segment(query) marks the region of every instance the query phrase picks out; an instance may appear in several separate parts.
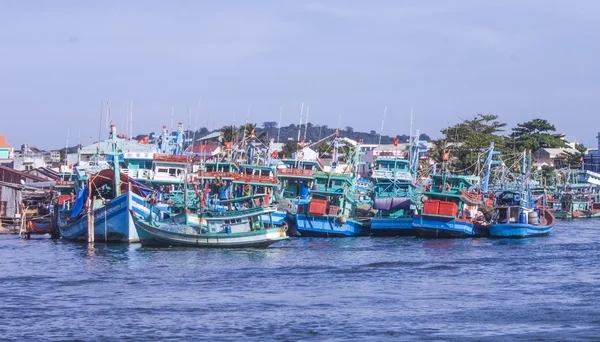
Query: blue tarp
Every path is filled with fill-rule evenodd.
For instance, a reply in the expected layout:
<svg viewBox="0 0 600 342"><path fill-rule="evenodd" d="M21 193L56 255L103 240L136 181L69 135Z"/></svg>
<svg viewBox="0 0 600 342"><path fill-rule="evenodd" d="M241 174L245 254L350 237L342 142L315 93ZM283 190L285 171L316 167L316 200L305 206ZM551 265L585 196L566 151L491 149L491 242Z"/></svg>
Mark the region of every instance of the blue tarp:
<svg viewBox="0 0 600 342"><path fill-rule="evenodd" d="M78 216L83 209L86 203L89 193L89 187L87 186L79 192L72 210L71 217L73 218Z"/></svg>

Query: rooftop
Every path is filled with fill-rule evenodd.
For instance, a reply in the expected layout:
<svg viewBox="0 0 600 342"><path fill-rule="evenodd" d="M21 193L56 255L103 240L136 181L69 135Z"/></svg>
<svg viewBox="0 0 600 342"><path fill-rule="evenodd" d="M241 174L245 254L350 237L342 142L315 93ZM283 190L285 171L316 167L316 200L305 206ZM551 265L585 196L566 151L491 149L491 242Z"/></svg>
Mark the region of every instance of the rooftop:
<svg viewBox="0 0 600 342"><path fill-rule="evenodd" d="M117 148L123 153L128 152L151 153L155 153L155 148L149 145L142 144L136 141L121 139L117 139ZM93 154L97 153L106 154L112 151L112 140L105 140L81 148L80 151L81 154Z"/></svg>

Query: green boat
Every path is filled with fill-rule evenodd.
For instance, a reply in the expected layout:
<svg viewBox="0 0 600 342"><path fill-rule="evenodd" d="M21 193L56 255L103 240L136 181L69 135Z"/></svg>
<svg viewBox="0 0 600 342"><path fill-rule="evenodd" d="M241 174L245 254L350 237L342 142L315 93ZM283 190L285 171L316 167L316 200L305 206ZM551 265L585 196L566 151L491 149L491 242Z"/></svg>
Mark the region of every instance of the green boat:
<svg viewBox="0 0 600 342"><path fill-rule="evenodd" d="M144 246L176 246L214 248L231 248L266 247L283 240L288 239L286 228L266 228L260 216L269 215L277 210L272 206L246 207L241 202L245 200L255 200L251 198L225 201L220 201L218 205L209 210L202 211L196 214L185 212L165 220L157 221L141 217L131 211L132 218L140 239L140 243Z"/></svg>

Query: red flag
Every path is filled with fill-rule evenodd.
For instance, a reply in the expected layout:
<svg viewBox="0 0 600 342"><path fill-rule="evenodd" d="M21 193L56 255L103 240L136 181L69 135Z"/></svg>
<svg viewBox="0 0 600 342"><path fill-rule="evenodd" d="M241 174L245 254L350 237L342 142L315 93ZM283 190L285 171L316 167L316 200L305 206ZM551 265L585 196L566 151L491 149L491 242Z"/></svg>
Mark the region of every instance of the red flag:
<svg viewBox="0 0 600 342"><path fill-rule="evenodd" d="M278 156L278 151L276 150L274 150L271 155L272 158L277 158Z"/></svg>
<svg viewBox="0 0 600 342"><path fill-rule="evenodd" d="M393 140L393 144L394 146L398 146L399 142L399 139L396 137L394 137Z"/></svg>
<svg viewBox="0 0 600 342"><path fill-rule="evenodd" d="M255 137L255 129L253 128L250 135L251 137Z"/></svg>

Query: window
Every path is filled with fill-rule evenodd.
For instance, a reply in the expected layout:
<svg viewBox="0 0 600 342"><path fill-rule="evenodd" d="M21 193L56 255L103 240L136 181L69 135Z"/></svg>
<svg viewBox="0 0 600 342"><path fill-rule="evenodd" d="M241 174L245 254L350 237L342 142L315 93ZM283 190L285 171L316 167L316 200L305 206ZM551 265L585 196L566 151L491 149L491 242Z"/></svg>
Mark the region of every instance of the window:
<svg viewBox="0 0 600 342"><path fill-rule="evenodd" d="M168 173L168 169L166 168L158 168L157 171L159 173Z"/></svg>

